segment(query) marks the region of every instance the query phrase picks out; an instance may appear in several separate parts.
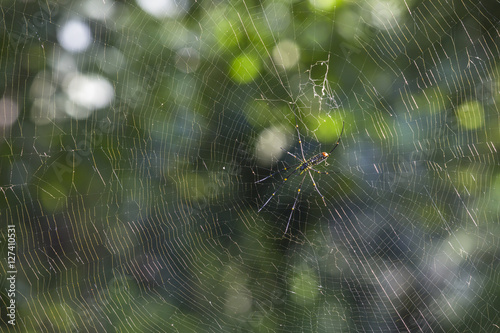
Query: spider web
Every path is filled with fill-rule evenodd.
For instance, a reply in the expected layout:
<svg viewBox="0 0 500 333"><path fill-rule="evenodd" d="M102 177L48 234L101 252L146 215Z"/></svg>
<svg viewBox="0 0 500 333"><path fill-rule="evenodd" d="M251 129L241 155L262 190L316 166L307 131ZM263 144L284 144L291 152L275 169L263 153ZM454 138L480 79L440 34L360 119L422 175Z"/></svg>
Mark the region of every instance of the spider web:
<svg viewBox="0 0 500 333"><path fill-rule="evenodd" d="M499 226L499 37L498 1L444 1L185 1L129 2L88 0L26 3L4 0L0 11L1 79L0 119L2 138L0 149L2 282L1 330L52 331L293 332L495 332L500 329ZM328 160L314 168L327 174L312 173L326 206L306 174L288 229L284 231L303 175L292 175L260 212L259 208L278 189L288 170L259 183L255 182L297 162L289 153L308 159L333 147L345 122L341 143ZM295 129L297 122L302 148Z"/></svg>

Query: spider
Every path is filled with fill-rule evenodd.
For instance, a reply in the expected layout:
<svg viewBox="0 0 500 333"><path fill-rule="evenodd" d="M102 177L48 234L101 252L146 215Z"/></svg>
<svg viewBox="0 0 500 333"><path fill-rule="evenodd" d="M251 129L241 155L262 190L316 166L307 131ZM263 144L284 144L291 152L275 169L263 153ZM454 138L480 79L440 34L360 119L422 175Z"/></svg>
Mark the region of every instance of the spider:
<svg viewBox="0 0 500 333"><path fill-rule="evenodd" d="M283 179L281 183L272 194L265 202L258 211L259 212L266 206L291 176L299 172L299 175L305 174L304 175L299 185L295 199L287 223L286 228L284 233L286 234L288 230L290 222L297 204L299 196L301 192L301 188L306 176L306 172L308 173L312 181L312 183L316 191L320 196L326 207L326 202L323 195L321 194L311 173L311 170L320 174L328 174L330 173L316 170L313 167L321 163L326 161L328 157L332 154L339 144L344 130L344 121L343 124L341 134L332 149L328 152L322 152L313 156L307 160L305 157L300 134L298 127L297 118L296 123L295 127L297 132L302 158L297 157L295 154L289 152L282 148L280 148L300 162L290 167L286 167L276 171L268 176L257 181L254 183L260 183L277 174L290 169L294 169Z"/></svg>

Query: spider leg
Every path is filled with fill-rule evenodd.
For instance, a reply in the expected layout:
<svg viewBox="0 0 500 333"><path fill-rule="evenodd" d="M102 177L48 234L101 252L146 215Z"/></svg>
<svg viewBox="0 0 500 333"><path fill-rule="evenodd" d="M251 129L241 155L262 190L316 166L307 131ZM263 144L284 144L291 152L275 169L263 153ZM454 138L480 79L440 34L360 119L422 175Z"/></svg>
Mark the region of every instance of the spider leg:
<svg viewBox="0 0 500 333"><path fill-rule="evenodd" d="M267 179L272 177L278 173L294 168L295 168L301 164L295 164L290 167L286 167L282 169L276 171L268 176L265 177L255 182L255 183L259 183L265 181Z"/></svg>
<svg viewBox="0 0 500 333"><path fill-rule="evenodd" d="M315 172L319 174L329 174L329 172L321 171L315 169L311 167L309 167L309 169L314 171Z"/></svg>
<svg viewBox="0 0 500 333"><path fill-rule="evenodd" d="M291 176L299 170L299 167L297 167L297 168L287 175L282 182L276 189L272 194L266 201L263 205L258 211L259 212L264 208L275 195L284 184L289 178ZM266 177L269 178L270 176Z"/></svg>
<svg viewBox="0 0 500 333"><path fill-rule="evenodd" d="M298 157L294 154L289 152L283 148L281 147L280 147L283 151L292 156L296 159L300 161L302 164L304 161Z"/></svg>
<svg viewBox="0 0 500 333"><path fill-rule="evenodd" d="M308 170L307 170L310 176L314 187L317 192L321 197L326 207L326 202L323 195L321 193L318 188L310 171Z"/></svg>
<svg viewBox="0 0 500 333"><path fill-rule="evenodd" d="M300 195L301 193L301 188L306 176L307 175L304 175L302 180L297 191L297 194L293 205L289 217L286 227L285 231L284 233L286 234L288 230L290 222L294 212L296 206Z"/></svg>
<svg viewBox="0 0 500 333"><path fill-rule="evenodd" d="M333 148L332 148L328 154L334 153L333 152L337 147L339 144L344 131L345 122L343 122L343 125L341 133L336 143Z"/></svg>
<svg viewBox="0 0 500 333"><path fill-rule="evenodd" d="M299 144L300 144L301 156L302 154L303 161L307 161L306 160L304 153L302 142L300 134L298 127L297 117L295 114L295 120L296 124L295 127L297 132Z"/></svg>

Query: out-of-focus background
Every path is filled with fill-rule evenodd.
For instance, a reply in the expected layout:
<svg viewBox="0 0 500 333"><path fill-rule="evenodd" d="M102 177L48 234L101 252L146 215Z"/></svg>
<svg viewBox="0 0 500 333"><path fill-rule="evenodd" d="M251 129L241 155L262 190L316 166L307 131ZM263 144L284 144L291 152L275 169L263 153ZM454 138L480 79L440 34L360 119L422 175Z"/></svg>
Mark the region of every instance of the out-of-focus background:
<svg viewBox="0 0 500 333"><path fill-rule="evenodd" d="M500 330L500 221L499 1L335 0L283 1L156 0L2 1L0 10L0 199L1 331L48 332L496 332ZM302 174L298 171L288 177L296 164L333 148L345 124L340 144L327 160Z"/></svg>

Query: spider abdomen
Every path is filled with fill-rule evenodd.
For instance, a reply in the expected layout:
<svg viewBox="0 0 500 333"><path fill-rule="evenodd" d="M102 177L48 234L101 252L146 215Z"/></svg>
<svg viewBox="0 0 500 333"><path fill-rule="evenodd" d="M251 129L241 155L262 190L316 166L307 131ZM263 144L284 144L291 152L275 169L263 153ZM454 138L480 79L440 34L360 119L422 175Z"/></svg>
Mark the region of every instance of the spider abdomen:
<svg viewBox="0 0 500 333"><path fill-rule="evenodd" d="M308 169L312 168L312 167L317 165L324 161L328 158L329 154L325 152L323 152L314 156L300 165L299 167L300 173L301 173Z"/></svg>

